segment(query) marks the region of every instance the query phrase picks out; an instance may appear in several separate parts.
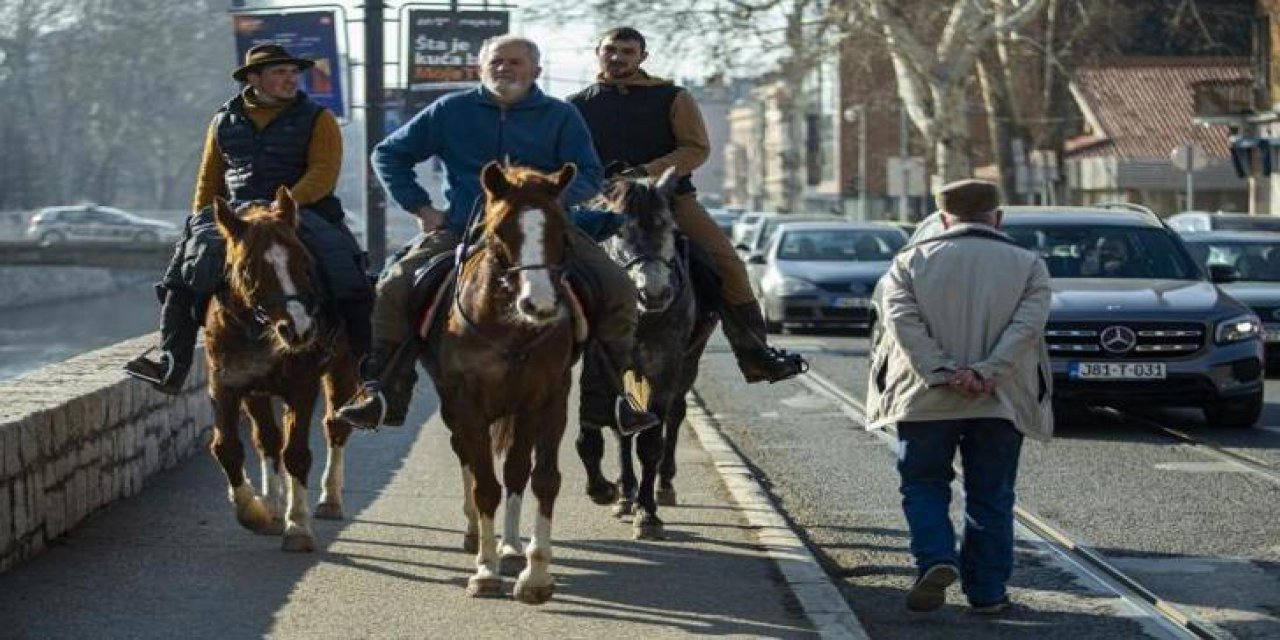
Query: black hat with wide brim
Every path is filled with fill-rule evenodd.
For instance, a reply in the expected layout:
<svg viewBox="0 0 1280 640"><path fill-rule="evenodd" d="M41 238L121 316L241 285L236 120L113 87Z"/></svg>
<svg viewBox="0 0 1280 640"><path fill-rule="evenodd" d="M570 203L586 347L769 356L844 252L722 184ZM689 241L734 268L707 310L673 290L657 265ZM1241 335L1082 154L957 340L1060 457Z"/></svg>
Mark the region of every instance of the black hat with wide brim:
<svg viewBox="0 0 1280 640"><path fill-rule="evenodd" d="M269 43L256 45L246 51L244 65L234 71L231 76L237 81L244 82L248 73L271 65L288 64L296 65L299 69L304 70L314 66L314 60L293 57L282 45Z"/></svg>

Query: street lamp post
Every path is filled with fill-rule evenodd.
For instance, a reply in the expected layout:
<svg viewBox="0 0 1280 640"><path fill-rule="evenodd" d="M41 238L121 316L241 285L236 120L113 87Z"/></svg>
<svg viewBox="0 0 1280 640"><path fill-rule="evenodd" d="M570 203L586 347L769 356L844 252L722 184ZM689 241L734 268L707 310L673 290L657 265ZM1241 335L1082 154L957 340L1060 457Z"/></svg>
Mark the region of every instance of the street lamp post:
<svg viewBox="0 0 1280 640"><path fill-rule="evenodd" d="M865 221L869 219L869 200L867 196L867 121L865 104L849 105L843 113L845 122L852 122L855 118L859 121L858 140L858 175L859 215L861 220Z"/></svg>

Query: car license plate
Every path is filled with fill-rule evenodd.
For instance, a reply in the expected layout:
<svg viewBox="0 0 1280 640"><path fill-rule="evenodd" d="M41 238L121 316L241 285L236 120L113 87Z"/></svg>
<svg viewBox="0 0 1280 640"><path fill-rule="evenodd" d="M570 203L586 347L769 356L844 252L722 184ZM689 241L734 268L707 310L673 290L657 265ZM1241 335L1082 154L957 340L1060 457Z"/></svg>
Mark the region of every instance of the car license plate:
<svg viewBox="0 0 1280 640"><path fill-rule="evenodd" d="M1267 343L1275 343L1280 342L1280 324L1270 323L1265 324L1263 329L1264 333L1264 341Z"/></svg>
<svg viewBox="0 0 1280 640"><path fill-rule="evenodd" d="M870 300L867 298L853 297L834 297L830 299L830 306L836 308L868 308L870 305Z"/></svg>
<svg viewBox="0 0 1280 640"><path fill-rule="evenodd" d="M1158 380L1166 378L1165 363L1100 362L1071 362L1069 368L1069 377L1073 379L1094 380Z"/></svg>

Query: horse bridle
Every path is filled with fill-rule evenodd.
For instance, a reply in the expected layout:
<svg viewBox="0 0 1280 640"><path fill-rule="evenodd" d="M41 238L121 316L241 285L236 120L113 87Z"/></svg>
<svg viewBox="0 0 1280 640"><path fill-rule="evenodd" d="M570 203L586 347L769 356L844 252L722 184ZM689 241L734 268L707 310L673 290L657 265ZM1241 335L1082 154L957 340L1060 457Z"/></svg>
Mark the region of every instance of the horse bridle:
<svg viewBox="0 0 1280 640"><path fill-rule="evenodd" d="M673 276L672 286L673 292L667 306L681 295L687 276L685 266L688 262L687 245L683 251L685 260L681 262L679 254L674 254L670 259L663 259L647 253L637 253L621 265L624 271L630 271L634 266L649 264L664 264L670 269Z"/></svg>
<svg viewBox="0 0 1280 640"><path fill-rule="evenodd" d="M315 297L309 294L295 294L291 295L279 294L272 294L254 304L251 310L253 319L257 324L263 327L270 326L271 322L269 315L263 305L271 303L275 303L286 309L289 302L297 302L301 304L309 315L315 316L318 312L319 304Z"/></svg>

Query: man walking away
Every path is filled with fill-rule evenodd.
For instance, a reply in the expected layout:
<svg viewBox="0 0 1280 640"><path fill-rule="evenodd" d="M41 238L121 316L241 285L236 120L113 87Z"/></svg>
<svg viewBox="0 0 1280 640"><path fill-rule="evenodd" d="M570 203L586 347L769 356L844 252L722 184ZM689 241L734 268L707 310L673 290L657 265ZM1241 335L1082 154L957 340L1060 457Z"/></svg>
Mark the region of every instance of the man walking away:
<svg viewBox="0 0 1280 640"><path fill-rule="evenodd" d="M1052 435L1051 376L1043 333L1050 306L1050 278L1040 255L1019 246L999 229L1002 216L994 183L966 180L945 185L938 194L945 232L905 248L894 261L883 281L884 332L879 344L874 345L868 396L868 429L896 425L901 492L919 576L905 599L908 609L925 613L943 606L947 587L959 578L973 614L998 614L1010 608L1006 586L1013 567L1013 512L1016 474L1023 436L1046 440ZM949 509L954 458L958 449L962 464L965 501L965 528L958 554Z"/></svg>

